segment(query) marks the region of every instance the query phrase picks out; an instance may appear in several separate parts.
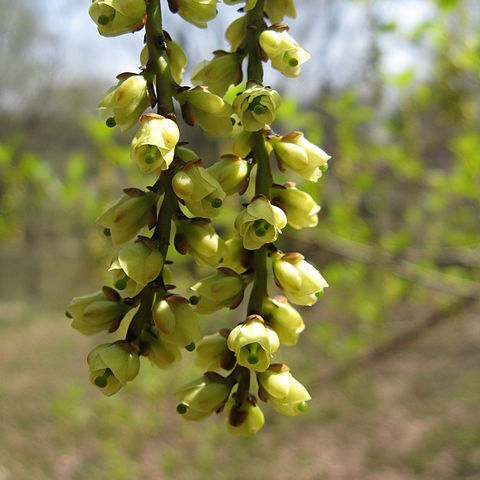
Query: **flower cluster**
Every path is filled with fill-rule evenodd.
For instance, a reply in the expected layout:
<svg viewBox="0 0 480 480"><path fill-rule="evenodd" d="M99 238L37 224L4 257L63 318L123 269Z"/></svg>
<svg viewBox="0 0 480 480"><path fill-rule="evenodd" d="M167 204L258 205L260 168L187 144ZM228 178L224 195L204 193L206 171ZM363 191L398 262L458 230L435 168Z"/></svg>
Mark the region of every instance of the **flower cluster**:
<svg viewBox="0 0 480 480"><path fill-rule="evenodd" d="M297 131L278 136L271 128L282 101L279 93L263 84L263 61L270 60L271 66L288 77L296 77L310 56L287 32L284 18L297 16L293 0L223 0L227 4L244 3L241 15L225 32L232 51L216 51L212 60L200 63L192 74L192 86L180 86L186 62L184 51L163 29L160 0L94 0L88 10L101 35L114 36L146 28L141 72L119 74L118 84L110 89L99 103L98 110L110 128L137 129L130 146L131 160L152 183L147 189L125 188L123 195L98 220L115 248L109 268L111 283L92 295L74 298L66 309L73 328L86 335L116 331L124 323L125 338L93 348L87 358L91 384L110 397L138 375L142 356L161 369L167 369L180 360L183 351L195 352L195 364L206 372L177 391L177 411L185 420L196 421L224 412L230 434L249 437L265 424L259 401L267 402L278 412L291 417L305 411L311 395L284 364L273 363L273 358L281 346L295 346L306 324L293 305L312 306L329 286L320 273L298 253L283 253L275 244L288 226L297 230L317 226L319 207L312 197L292 183L274 184L271 156L276 158L280 171L292 171L304 180L316 182L327 168L329 156ZM211 136L231 135L232 147L215 161L201 158L184 144L176 115L180 112L187 125L200 127ZM189 255L197 266L212 269L210 274L190 285L188 299L174 291L171 255L174 247L180 255ZM217 0L168 0L169 9L197 27L204 28L217 14ZM252 283L246 316L226 328L204 335L199 318L242 305L248 285ZM224 240L217 232L214 223L231 196L252 192L232 220L233 237ZM243 81L245 60L248 64L246 83L234 99L226 91ZM282 295L270 295L269 269ZM255 376L256 393L250 380Z"/></svg>

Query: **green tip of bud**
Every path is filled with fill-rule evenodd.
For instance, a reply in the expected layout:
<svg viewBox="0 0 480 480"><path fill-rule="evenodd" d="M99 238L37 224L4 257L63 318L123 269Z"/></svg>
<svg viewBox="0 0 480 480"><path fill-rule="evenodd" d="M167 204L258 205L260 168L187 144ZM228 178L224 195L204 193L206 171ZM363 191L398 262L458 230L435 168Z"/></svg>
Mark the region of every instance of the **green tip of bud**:
<svg viewBox="0 0 480 480"><path fill-rule="evenodd" d="M188 408L186 404L181 403L177 405L176 410L180 415L185 415L183 414L187 413Z"/></svg>
<svg viewBox="0 0 480 480"><path fill-rule="evenodd" d="M223 203L221 199L217 198L215 199L213 199L211 203L212 207L217 209L221 207Z"/></svg>
<svg viewBox="0 0 480 480"><path fill-rule="evenodd" d="M65 311L65 316L70 319L73 318L71 314L67 311Z"/></svg>
<svg viewBox="0 0 480 480"><path fill-rule="evenodd" d="M291 67L296 67L298 64L299 63L297 59L293 58L290 58L288 62Z"/></svg>
<svg viewBox="0 0 480 480"><path fill-rule="evenodd" d="M185 349L190 352L194 351L196 347L195 343L193 342L192 342L186 346Z"/></svg>
<svg viewBox="0 0 480 480"><path fill-rule="evenodd" d="M97 23L100 25L104 26L109 24L111 19L110 18L109 16L105 15L100 15L97 20Z"/></svg>
<svg viewBox="0 0 480 480"><path fill-rule="evenodd" d="M261 115L265 113L265 109L264 107L260 105L256 105L253 110L256 115Z"/></svg>
<svg viewBox="0 0 480 480"><path fill-rule="evenodd" d="M153 164L155 161L155 157L152 155L147 155L145 158L145 163L149 164Z"/></svg>
<svg viewBox="0 0 480 480"><path fill-rule="evenodd" d="M315 296L318 298L320 298L324 296L324 292L322 291L318 291L320 292L316 292Z"/></svg>
<svg viewBox="0 0 480 480"><path fill-rule="evenodd" d="M100 388L103 388L107 386L107 379L103 376L98 376L100 377L96 377L94 381L95 385Z"/></svg>
<svg viewBox="0 0 480 480"><path fill-rule="evenodd" d="M259 361L259 359L257 355L257 351L260 346L258 343L252 343L254 344L250 344L248 348L250 353L248 357L248 362L253 365L257 364Z"/></svg>
<svg viewBox="0 0 480 480"><path fill-rule="evenodd" d="M109 228L105 228L103 231L103 233L106 237L110 237L111 236L111 232Z"/></svg>
<svg viewBox="0 0 480 480"><path fill-rule="evenodd" d="M105 124L106 122L107 127L112 128L116 126L116 121L114 117L110 117L106 120Z"/></svg>
<svg viewBox="0 0 480 480"><path fill-rule="evenodd" d="M266 230L262 228L260 228L256 230L255 231L256 236L260 237L264 237L266 234Z"/></svg>
<svg viewBox="0 0 480 480"><path fill-rule="evenodd" d="M248 362L253 365L257 364L259 360L257 355L251 354L248 357Z"/></svg>
<svg viewBox="0 0 480 480"><path fill-rule="evenodd" d="M127 278L123 278L118 280L115 282L115 288L119 290L124 290L127 286L128 279Z"/></svg>
<svg viewBox="0 0 480 480"><path fill-rule="evenodd" d="M329 165L326 164L322 165L319 167L322 172L324 172L328 171L328 166Z"/></svg>
<svg viewBox="0 0 480 480"><path fill-rule="evenodd" d="M303 401L297 404L297 409L301 412L303 413L307 411L308 409L308 403L305 401Z"/></svg>
<svg viewBox="0 0 480 480"><path fill-rule="evenodd" d="M189 301L192 306L193 305L197 305L199 302L199 297L194 295L189 298Z"/></svg>

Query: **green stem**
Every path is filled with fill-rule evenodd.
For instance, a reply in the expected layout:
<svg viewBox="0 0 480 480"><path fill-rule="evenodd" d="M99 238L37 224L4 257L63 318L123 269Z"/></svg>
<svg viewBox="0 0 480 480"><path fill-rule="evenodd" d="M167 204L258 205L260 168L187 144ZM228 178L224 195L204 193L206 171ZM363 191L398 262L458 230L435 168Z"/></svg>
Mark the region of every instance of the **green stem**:
<svg viewBox="0 0 480 480"><path fill-rule="evenodd" d="M154 298L154 294L152 288L146 288L142 291L141 296L140 305L129 326L126 338L128 342L139 338L144 327L150 325L151 320L152 316L152 306Z"/></svg>
<svg viewBox="0 0 480 480"><path fill-rule="evenodd" d="M155 84L157 100L157 110L159 114L166 115L169 113L174 113L172 82L166 51L166 42L162 25L162 14L160 0L150 0L147 6L146 41L149 54L148 68L155 76L156 80Z"/></svg>
<svg viewBox="0 0 480 480"><path fill-rule="evenodd" d="M260 33L265 29L264 14L264 0L258 0L255 7L247 13L247 20L246 47L248 54L248 65L247 69L248 77L248 82L252 81L262 85L263 79L263 71L262 60L257 56L258 40Z"/></svg>
<svg viewBox="0 0 480 480"><path fill-rule="evenodd" d="M258 37L265 27L265 23L263 18L264 0L259 0L254 9L248 12L247 17L247 37L246 41L248 53L248 82L253 81L262 85L263 77L263 67L261 59L257 55ZM252 134L253 138L253 150L257 168L255 190L255 195L263 195L270 200L270 191L272 183L272 177L270 161L268 152L266 148L264 134L260 131ZM261 314L263 300L268 294L267 248L265 246L255 251L253 263L255 272L255 279L248 306L248 314Z"/></svg>

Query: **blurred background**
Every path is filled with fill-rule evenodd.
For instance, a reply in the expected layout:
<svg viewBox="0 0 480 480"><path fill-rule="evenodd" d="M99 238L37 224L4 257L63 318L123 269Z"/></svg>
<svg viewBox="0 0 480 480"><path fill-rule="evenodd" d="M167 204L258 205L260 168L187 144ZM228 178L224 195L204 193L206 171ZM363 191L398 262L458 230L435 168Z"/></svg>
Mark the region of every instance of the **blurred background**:
<svg viewBox="0 0 480 480"><path fill-rule="evenodd" d="M0 379L0 480L175 478L180 479L282 479L321 480L480 479L480 98L480 5L478 0L296 0L298 17L290 33L313 54L298 80L287 81L267 68L266 81L286 96L275 129L281 133L300 129L332 155L329 171L319 183L302 185L322 206L318 229L286 233L281 248L302 251L321 271L331 286L314 308L302 311L307 327L296 348L284 348L278 360L286 362L315 397L307 414L284 419L265 405L266 425L256 437L244 440L228 438L223 418L213 418L200 425L183 422L176 413L173 391L183 382L200 375L187 354L181 364L166 372L151 369L145 361L137 380L113 398L104 398L88 384L86 354L100 339L83 337L71 329L63 311L72 296L89 293L105 283L111 248L94 219L127 186L146 185L129 158L128 145L133 132L122 135L105 127L95 114L95 105L120 71L137 71L143 34L102 39L87 14L89 0L0 0ZM213 50L227 46L222 36L237 9L219 4L219 16L204 32L167 13L164 27L186 48L191 68ZM229 139L216 144L195 129L184 127L185 135L208 165L229 148ZM202 274L179 256L171 256L179 266L173 271L180 292ZM202 320L206 333L239 321L238 314ZM231 211L216 223L221 234L231 234Z"/></svg>

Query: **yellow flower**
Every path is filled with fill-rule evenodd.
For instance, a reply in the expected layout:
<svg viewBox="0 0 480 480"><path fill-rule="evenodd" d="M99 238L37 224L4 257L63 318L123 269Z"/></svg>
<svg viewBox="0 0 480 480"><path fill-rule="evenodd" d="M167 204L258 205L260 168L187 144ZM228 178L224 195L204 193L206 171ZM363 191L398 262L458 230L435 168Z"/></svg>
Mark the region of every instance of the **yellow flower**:
<svg viewBox="0 0 480 480"><path fill-rule="evenodd" d="M103 36L110 37L132 32L140 29L143 25L143 20L146 9L146 5L144 0L94 0L89 8L89 15L96 24L99 32Z"/></svg>

